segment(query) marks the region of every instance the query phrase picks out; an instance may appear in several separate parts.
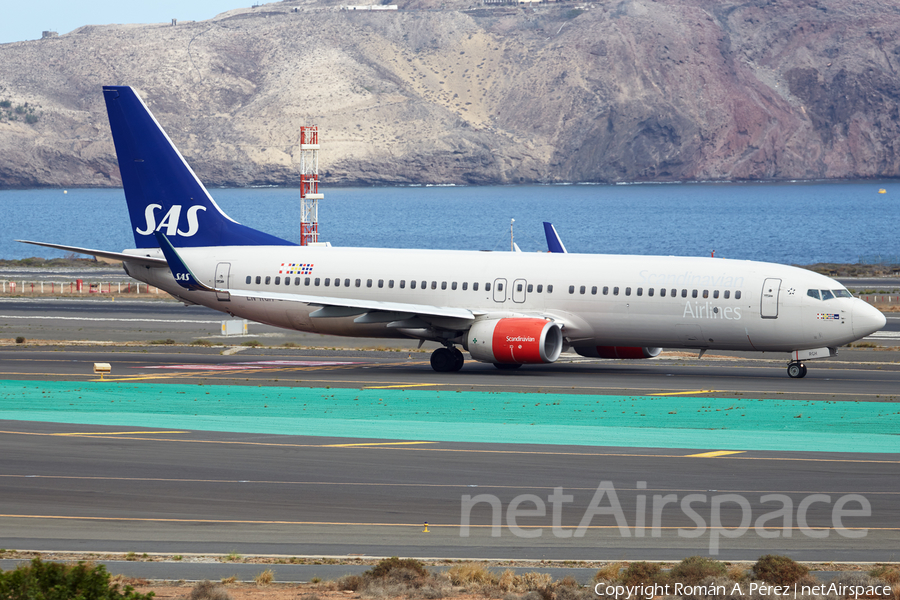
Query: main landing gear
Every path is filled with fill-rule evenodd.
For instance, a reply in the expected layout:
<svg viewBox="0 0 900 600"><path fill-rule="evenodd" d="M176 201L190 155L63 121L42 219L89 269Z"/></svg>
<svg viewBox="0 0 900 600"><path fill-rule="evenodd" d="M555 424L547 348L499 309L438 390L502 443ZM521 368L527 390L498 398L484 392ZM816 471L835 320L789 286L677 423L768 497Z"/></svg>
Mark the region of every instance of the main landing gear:
<svg viewBox="0 0 900 600"><path fill-rule="evenodd" d="M460 370L464 363L464 358L462 352L456 347L451 346L439 348L432 353L430 361L433 370L437 372L455 372Z"/></svg>
<svg viewBox="0 0 900 600"><path fill-rule="evenodd" d="M807 372L807 368L802 362L798 361L793 361L788 364L787 371L789 377L794 378L802 378L806 376Z"/></svg>

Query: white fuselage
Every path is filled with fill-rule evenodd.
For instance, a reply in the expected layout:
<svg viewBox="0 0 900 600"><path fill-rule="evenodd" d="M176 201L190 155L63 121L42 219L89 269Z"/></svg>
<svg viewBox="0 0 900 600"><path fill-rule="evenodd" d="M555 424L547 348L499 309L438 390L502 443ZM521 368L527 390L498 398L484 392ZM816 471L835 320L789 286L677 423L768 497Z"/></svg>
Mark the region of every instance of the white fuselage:
<svg viewBox="0 0 900 600"><path fill-rule="evenodd" d="M182 248L178 251L200 280L214 288L465 308L480 318L524 315L548 317L561 322L566 342L572 346L625 346L772 351L791 351L844 345L877 330L884 322L880 312L854 297L827 297L847 290L833 279L799 268L768 263L723 259L677 257L278 246ZM251 296L242 298L180 288L168 269L126 265L129 274L185 300L251 320L298 330L345 336L392 337L416 335L384 323L356 323L353 316L310 318L320 306Z"/></svg>

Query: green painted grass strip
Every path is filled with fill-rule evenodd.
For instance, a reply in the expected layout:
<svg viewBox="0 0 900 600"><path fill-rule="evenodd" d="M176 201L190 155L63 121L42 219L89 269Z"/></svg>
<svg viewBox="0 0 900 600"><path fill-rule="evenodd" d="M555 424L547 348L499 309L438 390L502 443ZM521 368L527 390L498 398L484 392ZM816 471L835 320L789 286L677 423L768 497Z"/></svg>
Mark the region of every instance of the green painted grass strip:
<svg viewBox="0 0 900 600"><path fill-rule="evenodd" d="M430 390L370 390L101 382L0 381L0 419L278 434L413 440L705 449L860 452L900 452L900 403L842 402L667 397L568 395L438 391Z"/></svg>

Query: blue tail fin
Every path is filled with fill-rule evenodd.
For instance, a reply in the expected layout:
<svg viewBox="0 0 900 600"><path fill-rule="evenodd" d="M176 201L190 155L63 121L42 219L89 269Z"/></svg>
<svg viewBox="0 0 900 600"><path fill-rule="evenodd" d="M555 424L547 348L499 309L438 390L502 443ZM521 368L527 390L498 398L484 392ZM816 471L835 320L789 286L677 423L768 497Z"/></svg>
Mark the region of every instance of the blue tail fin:
<svg viewBox="0 0 900 600"><path fill-rule="evenodd" d="M296 245L290 242L240 224L223 213L141 99L130 86L104 86L103 90L123 184L137 248L159 248L155 233L160 230L177 247L197 247L235 245Z"/></svg>
<svg viewBox="0 0 900 600"><path fill-rule="evenodd" d="M554 226L548 222L543 222L544 229L549 251L552 253L568 253L562 242Z"/></svg>

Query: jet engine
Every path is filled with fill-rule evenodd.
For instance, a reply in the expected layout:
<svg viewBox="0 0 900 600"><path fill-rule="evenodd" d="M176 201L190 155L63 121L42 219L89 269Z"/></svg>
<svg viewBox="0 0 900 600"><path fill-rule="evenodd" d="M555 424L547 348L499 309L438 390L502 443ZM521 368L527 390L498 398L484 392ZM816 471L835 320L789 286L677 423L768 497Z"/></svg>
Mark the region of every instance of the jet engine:
<svg viewBox="0 0 900 600"><path fill-rule="evenodd" d="M613 346L577 346L573 349L580 355L586 357L612 359L644 359L656 357L661 353L662 348L633 347Z"/></svg>
<svg viewBox="0 0 900 600"><path fill-rule="evenodd" d="M537 318L516 318L489 319L475 322L468 331L464 340L464 348L478 361L500 364L518 364L553 363L559 358L563 345L563 337L559 325L555 322Z"/></svg>

